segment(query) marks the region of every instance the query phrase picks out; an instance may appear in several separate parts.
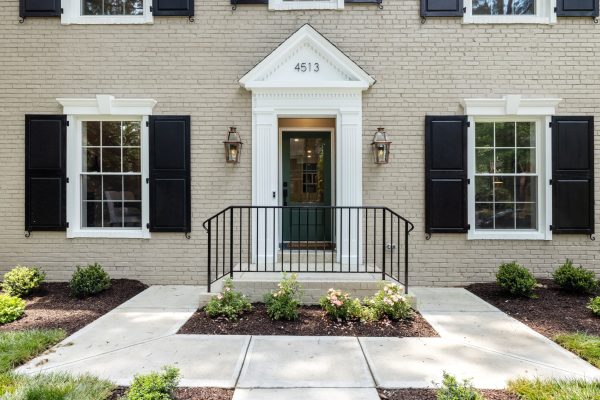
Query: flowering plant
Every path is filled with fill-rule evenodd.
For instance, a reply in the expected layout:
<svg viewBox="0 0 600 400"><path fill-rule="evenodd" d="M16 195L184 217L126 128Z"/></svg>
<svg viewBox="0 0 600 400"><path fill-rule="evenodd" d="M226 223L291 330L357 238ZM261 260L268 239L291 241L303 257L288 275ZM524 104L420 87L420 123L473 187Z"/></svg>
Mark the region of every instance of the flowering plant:
<svg viewBox="0 0 600 400"><path fill-rule="evenodd" d="M301 286L297 281L297 275L293 274L288 277L285 272L282 279L278 284L277 290L265 295L265 302L267 309L267 313L270 318L276 320L296 320L298 317L298 307L299 309L302 290Z"/></svg>
<svg viewBox="0 0 600 400"><path fill-rule="evenodd" d="M352 299L348 293L343 291L330 288L325 296L321 297L319 303L325 312L332 318L338 320L349 320L362 318L362 308L363 308L359 299Z"/></svg>
<svg viewBox="0 0 600 400"><path fill-rule="evenodd" d="M239 292L235 291L232 279L226 278L222 291L215 296L213 296L204 309L207 315L211 318L222 316L229 320L235 321L245 312L251 310L252 306L246 296Z"/></svg>
<svg viewBox="0 0 600 400"><path fill-rule="evenodd" d="M392 320L407 319L411 317L413 312L410 304L406 297L402 293L402 287L392 283L388 283L371 298L365 299L365 305L372 310L377 320L383 318L384 316Z"/></svg>

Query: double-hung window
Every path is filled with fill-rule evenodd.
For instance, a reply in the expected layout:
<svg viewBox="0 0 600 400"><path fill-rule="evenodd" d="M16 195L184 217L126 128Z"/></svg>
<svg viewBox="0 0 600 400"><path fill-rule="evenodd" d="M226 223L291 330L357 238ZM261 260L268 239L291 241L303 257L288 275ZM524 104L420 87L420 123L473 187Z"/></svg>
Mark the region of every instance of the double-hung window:
<svg viewBox="0 0 600 400"><path fill-rule="evenodd" d="M469 23L552 23L556 22L556 16L553 10L556 5L556 0L464 0L465 7L464 22Z"/></svg>
<svg viewBox="0 0 600 400"><path fill-rule="evenodd" d="M62 0L64 13L62 15L62 24L127 24L150 23L154 20L150 8L152 0Z"/></svg>

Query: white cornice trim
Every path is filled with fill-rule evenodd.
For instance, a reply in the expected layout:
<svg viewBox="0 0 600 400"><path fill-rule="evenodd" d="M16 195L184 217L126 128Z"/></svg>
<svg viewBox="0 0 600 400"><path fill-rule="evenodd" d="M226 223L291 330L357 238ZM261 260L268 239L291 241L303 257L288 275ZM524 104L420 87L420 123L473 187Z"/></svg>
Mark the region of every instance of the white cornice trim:
<svg viewBox="0 0 600 400"><path fill-rule="evenodd" d="M525 99L518 95L506 95L501 98L491 99L480 98L470 99L463 99L462 104L465 114L471 116L496 116L509 115L544 116L556 114L556 108L563 99L557 98L535 98Z"/></svg>
<svg viewBox="0 0 600 400"><path fill-rule="evenodd" d="M270 71L277 67L278 63L282 59L296 48L308 41L323 54L331 60L339 69L353 79L348 81L317 82L313 85L303 83L301 87L310 88L358 88L365 90L375 83L375 79L368 74L353 61L311 26L309 24L305 24L281 44L270 54L239 80L240 85L249 90L261 88L294 88L299 87L297 82L271 82L263 79Z"/></svg>
<svg viewBox="0 0 600 400"><path fill-rule="evenodd" d="M67 115L152 115L152 111L157 102L155 99L116 99L112 96L108 95L96 95L96 98L59 98L55 99L63 106L63 113Z"/></svg>

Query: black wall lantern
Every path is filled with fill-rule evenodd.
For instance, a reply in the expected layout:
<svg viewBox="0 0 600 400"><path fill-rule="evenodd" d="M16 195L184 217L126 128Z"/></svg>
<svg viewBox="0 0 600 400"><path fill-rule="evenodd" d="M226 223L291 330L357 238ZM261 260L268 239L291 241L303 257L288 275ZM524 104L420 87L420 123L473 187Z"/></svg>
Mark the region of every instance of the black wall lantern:
<svg viewBox="0 0 600 400"><path fill-rule="evenodd" d="M388 140L387 135L383 127L379 127L377 131L374 136L373 140L371 144L373 152L374 160L375 164L387 164L389 161L389 155L390 151L391 141Z"/></svg>
<svg viewBox="0 0 600 400"><path fill-rule="evenodd" d="M227 163L239 163L240 154L242 145L242 142L239 134L237 131L236 127L230 127L227 137L226 141L223 142L225 147L225 158Z"/></svg>

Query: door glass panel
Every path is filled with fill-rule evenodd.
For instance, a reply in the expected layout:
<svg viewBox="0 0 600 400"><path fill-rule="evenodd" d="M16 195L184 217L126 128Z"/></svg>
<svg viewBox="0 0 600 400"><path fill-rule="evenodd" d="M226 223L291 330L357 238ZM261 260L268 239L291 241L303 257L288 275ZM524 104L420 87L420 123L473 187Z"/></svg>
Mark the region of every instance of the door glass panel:
<svg viewBox="0 0 600 400"><path fill-rule="evenodd" d="M323 138L290 138L290 174L289 178L290 190L290 202L295 203L323 203L325 200L325 158L324 150L325 146Z"/></svg>

